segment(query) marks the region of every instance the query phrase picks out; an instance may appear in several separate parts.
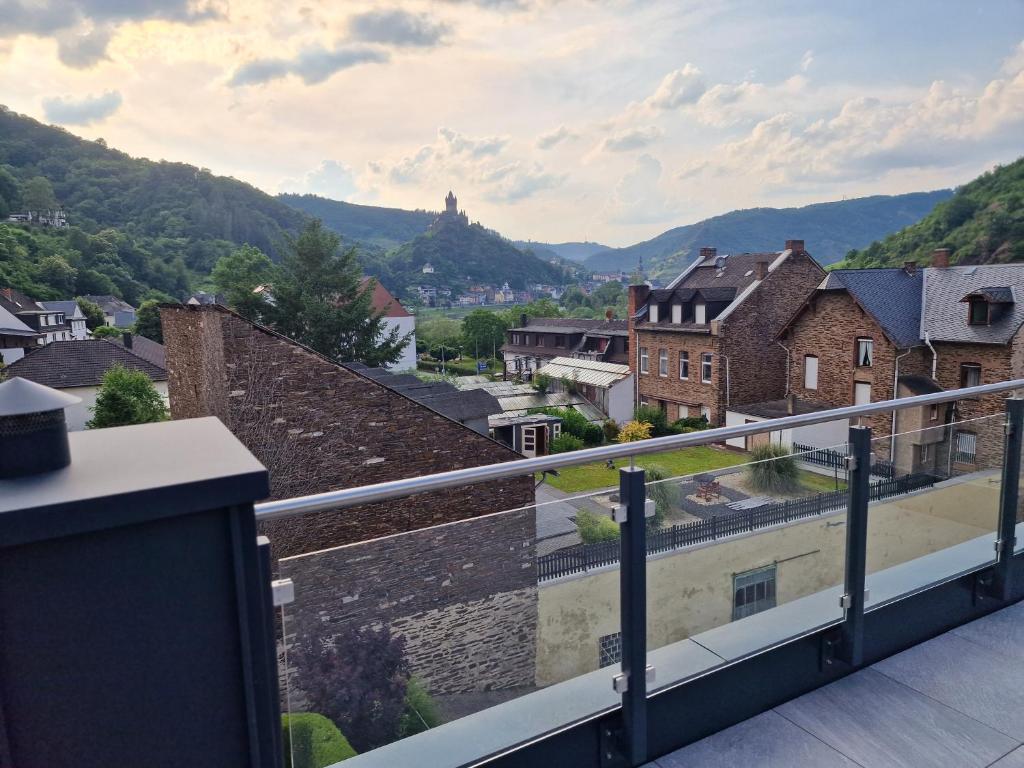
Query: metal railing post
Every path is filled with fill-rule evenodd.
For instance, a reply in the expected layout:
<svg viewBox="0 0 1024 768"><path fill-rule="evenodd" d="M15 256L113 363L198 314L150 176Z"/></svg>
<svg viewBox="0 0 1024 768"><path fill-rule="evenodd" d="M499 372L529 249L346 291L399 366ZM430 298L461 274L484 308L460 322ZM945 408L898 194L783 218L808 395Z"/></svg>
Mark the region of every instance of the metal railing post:
<svg viewBox="0 0 1024 768"><path fill-rule="evenodd" d="M654 670L647 667L646 568L646 519L648 508L653 516L653 502L646 502L645 471L641 467L620 468L620 505L615 512L615 520L620 523L620 584L621 672L613 678L613 687L622 697L623 731L619 740L620 758L627 765L633 767L647 763L647 682Z"/></svg>
<svg viewBox="0 0 1024 768"><path fill-rule="evenodd" d="M863 660L864 611L867 594L865 587L868 516L868 504L870 492L869 480L871 468L871 429L863 426L856 426L849 429L849 455L847 459L848 489L848 510L844 590L840 605L844 610L844 620L841 631L842 640L837 656L851 666L859 666Z"/></svg>
<svg viewBox="0 0 1024 768"><path fill-rule="evenodd" d="M1006 600L1010 598L1011 576L1011 565L1016 541L1015 534L1019 496L1019 477L1021 465L1022 441L1024 437L1024 398L1011 398L1006 401L1006 418L1002 473L1001 478L999 519L996 544L995 545L997 562L995 576L995 591L1000 600Z"/></svg>

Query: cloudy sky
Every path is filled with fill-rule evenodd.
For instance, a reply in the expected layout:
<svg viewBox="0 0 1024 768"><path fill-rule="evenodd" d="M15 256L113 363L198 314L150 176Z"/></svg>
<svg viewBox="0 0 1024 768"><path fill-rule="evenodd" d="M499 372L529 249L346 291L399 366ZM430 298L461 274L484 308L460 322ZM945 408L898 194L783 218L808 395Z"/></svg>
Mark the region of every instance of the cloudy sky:
<svg viewBox="0 0 1024 768"><path fill-rule="evenodd" d="M656 0L295 0L0 0L0 104L140 156L187 161L252 183L269 192L311 192L349 201L409 208L439 208L450 186L472 218L513 237L552 241L590 239L621 246L735 207L795 205L879 193L898 193L952 186L1024 153L1024 2L1017 0L829 3Z"/></svg>

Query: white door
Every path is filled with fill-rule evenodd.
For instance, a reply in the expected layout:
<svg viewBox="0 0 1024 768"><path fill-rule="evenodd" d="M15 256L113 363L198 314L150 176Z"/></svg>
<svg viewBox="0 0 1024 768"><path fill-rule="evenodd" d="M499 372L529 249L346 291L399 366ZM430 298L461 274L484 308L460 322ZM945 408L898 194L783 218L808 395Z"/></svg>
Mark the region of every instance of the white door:
<svg viewBox="0 0 1024 768"><path fill-rule="evenodd" d="M523 437L522 454L528 457L532 457L536 455L536 427L523 427Z"/></svg>
<svg viewBox="0 0 1024 768"><path fill-rule="evenodd" d="M866 382L855 382L854 403L856 405L870 404L871 400L871 384Z"/></svg>

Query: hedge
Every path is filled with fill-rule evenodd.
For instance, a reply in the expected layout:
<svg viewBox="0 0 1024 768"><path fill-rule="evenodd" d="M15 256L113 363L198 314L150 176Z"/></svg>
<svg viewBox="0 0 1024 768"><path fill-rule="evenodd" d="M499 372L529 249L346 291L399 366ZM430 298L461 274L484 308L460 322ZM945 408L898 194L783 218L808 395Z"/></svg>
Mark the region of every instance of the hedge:
<svg viewBox="0 0 1024 768"><path fill-rule="evenodd" d="M345 737L329 719L317 713L282 714L284 764L286 768L322 768L347 759L357 754Z"/></svg>

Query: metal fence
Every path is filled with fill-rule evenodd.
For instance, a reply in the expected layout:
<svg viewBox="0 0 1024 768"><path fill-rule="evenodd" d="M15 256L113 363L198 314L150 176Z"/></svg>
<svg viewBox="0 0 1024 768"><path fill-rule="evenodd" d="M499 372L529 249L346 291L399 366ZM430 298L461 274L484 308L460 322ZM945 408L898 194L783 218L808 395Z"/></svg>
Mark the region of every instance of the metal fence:
<svg viewBox="0 0 1024 768"><path fill-rule="evenodd" d="M848 502L847 490L838 490L784 501L660 529L647 535L647 555L656 554L800 519L817 516L845 508ZM617 539L613 541L577 545L552 552L537 558L538 578L541 582L617 563L620 557L620 543ZM934 485L938 478L928 474L916 473L895 477L885 478L870 486L869 497L871 501L886 499Z"/></svg>
<svg viewBox="0 0 1024 768"><path fill-rule="evenodd" d="M798 460L810 464L827 468L840 470L845 469L845 459L848 454L846 450L839 450L831 448L816 448L807 444L792 443L792 449ZM886 478L895 478L895 468L892 462L876 458L871 467L871 475Z"/></svg>

